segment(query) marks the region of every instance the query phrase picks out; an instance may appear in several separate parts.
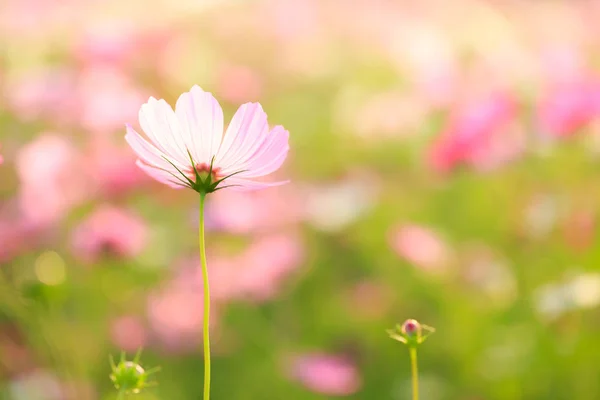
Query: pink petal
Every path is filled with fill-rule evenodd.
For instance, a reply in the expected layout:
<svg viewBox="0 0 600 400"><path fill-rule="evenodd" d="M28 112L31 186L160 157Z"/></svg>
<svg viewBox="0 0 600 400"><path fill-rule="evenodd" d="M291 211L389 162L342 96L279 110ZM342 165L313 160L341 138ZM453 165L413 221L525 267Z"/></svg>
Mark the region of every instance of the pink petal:
<svg viewBox="0 0 600 400"><path fill-rule="evenodd" d="M179 98L176 104L176 114L180 124L182 137L185 147L189 149L196 163L204 163L209 164L212 158L220 148L223 132L223 112L218 102L210 92L204 92L199 86L194 85L190 91L182 94Z"/></svg>
<svg viewBox="0 0 600 400"><path fill-rule="evenodd" d="M135 164L147 174L147 175L161 183L165 184L173 188L178 189L185 187L182 182L180 182L172 175L168 171L162 170L158 168L152 167L145 164L141 161L137 160ZM174 172L175 176L177 176L179 172Z"/></svg>
<svg viewBox="0 0 600 400"><path fill-rule="evenodd" d="M242 169L247 169L248 171L239 175L240 178L260 177L271 173L279 169L285 160L289 149L288 139L290 133L281 126L276 126L268 136L270 140L265 142L261 148L254 154L247 167Z"/></svg>
<svg viewBox="0 0 600 400"><path fill-rule="evenodd" d="M153 167L158 167L162 169L166 169L172 172L178 172L164 159L168 157L161 151L141 137L130 125L126 125L127 133L125 138L128 143L141 160ZM184 167L176 161L171 161L180 168Z"/></svg>
<svg viewBox="0 0 600 400"><path fill-rule="evenodd" d="M181 164L187 165L190 164L189 157L186 151L186 147L182 137L181 130L177 117L171 107L163 100L157 100L151 96L148 102L142 105L139 114L139 121L143 130L158 149L162 150L171 160L177 160Z"/></svg>
<svg viewBox="0 0 600 400"><path fill-rule="evenodd" d="M267 114L263 111L261 104L255 103L245 103L238 109L226 131L221 147L218 152L216 161L219 166L224 169L239 170L236 166L246 155L260 145L260 138L268 132Z"/></svg>
<svg viewBox="0 0 600 400"><path fill-rule="evenodd" d="M232 177L225 180L220 186L224 187L229 186L232 190L239 191L252 191L257 190L283 185L289 183L289 180L284 181L272 182L259 182L251 180L244 179Z"/></svg>

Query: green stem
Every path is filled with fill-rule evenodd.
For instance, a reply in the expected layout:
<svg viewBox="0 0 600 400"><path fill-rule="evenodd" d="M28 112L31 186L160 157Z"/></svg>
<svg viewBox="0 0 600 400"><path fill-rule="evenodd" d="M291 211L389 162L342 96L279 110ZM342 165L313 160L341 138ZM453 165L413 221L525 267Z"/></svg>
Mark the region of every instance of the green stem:
<svg viewBox="0 0 600 400"><path fill-rule="evenodd" d="M210 309L210 295L208 274L205 245L204 209L206 194L200 194L199 237L199 247L203 277L204 299L203 332L204 354L204 400L210 400L210 380L211 372L210 349L209 327Z"/></svg>
<svg viewBox="0 0 600 400"><path fill-rule="evenodd" d="M124 400L126 395L125 392L126 391L122 389L118 391L117 399L115 400Z"/></svg>
<svg viewBox="0 0 600 400"><path fill-rule="evenodd" d="M419 388L418 375L417 354L417 350L416 346L410 346L409 348L411 364L412 384L412 394L413 392L412 400L419 400Z"/></svg>

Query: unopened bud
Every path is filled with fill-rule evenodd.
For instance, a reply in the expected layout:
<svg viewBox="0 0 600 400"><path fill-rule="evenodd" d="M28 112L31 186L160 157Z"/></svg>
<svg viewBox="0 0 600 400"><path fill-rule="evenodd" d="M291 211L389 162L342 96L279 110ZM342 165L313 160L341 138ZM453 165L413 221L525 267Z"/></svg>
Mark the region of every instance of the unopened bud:
<svg viewBox="0 0 600 400"><path fill-rule="evenodd" d="M421 326L419 322L417 320L413 319L407 319L403 324L401 329L403 334L409 337L419 336L421 330Z"/></svg>
<svg viewBox="0 0 600 400"><path fill-rule="evenodd" d="M133 361L126 361L124 354L122 354L119 362L115 364L112 358L110 359L112 372L111 370L110 378L113 382L116 389L128 393L136 394L145 388L152 384L152 382L148 382L148 377L153 373L157 372L159 368L154 368L151 370L145 370L139 363L139 353Z"/></svg>
<svg viewBox="0 0 600 400"><path fill-rule="evenodd" d="M435 332L435 329L429 326L420 324L416 319L408 319L401 325L396 325L395 328L387 331L388 335L393 339L409 346L416 346L422 344L427 339L429 335Z"/></svg>

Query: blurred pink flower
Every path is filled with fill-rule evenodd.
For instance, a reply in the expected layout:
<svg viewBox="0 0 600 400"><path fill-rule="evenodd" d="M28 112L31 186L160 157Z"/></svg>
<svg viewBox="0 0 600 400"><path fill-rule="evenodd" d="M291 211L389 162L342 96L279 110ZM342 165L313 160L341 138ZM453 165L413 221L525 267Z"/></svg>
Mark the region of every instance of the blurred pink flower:
<svg viewBox="0 0 600 400"><path fill-rule="evenodd" d="M299 267L304 257L304 252L301 243L295 236L283 234L275 234L257 240L250 246L239 260L239 265L244 266L237 271L237 284L240 296L249 298L258 301L264 301L273 298L279 291L285 279L295 270Z"/></svg>
<svg viewBox="0 0 600 400"><path fill-rule="evenodd" d="M124 121L134 118L139 109L139 104L143 101L144 97L129 78L116 68L94 66L84 70L79 77L78 96L79 117L82 125L85 129L94 133L111 133L122 128Z"/></svg>
<svg viewBox="0 0 600 400"><path fill-rule="evenodd" d="M24 120L49 119L62 123L71 123L77 118L77 101L75 94L75 72L67 69L48 69L29 71L17 77L7 81L7 97L8 107Z"/></svg>
<svg viewBox="0 0 600 400"><path fill-rule="evenodd" d="M558 137L565 137L575 133L600 117L600 80L589 78L581 78L568 82L563 82L552 84L538 104L537 109L537 113L539 128L542 134Z"/></svg>
<svg viewBox="0 0 600 400"><path fill-rule="evenodd" d="M424 226L411 224L394 228L390 236L391 247L396 251L398 255L415 265L426 270L434 272L441 270L447 267L452 257L450 249L446 243L438 233Z"/></svg>
<svg viewBox="0 0 600 400"><path fill-rule="evenodd" d="M96 262L104 253L125 258L137 256L143 249L148 235L148 228L142 219L126 210L106 205L98 208L73 231L71 239L72 248L75 256L89 263Z"/></svg>
<svg viewBox="0 0 600 400"><path fill-rule="evenodd" d="M341 356L317 353L297 357L293 362L291 373L291 377L301 383L308 389L314 392L329 396L347 396L356 393L360 388L362 384L358 371L351 361Z"/></svg>
<svg viewBox="0 0 600 400"><path fill-rule="evenodd" d="M136 164L153 178L173 188L191 187L202 183L197 181L195 174L201 174L200 178L214 183L226 178L226 182L219 188L230 187L239 190L254 190L283 184L287 182L266 183L255 180L274 172L283 164L289 148L288 141L289 133L281 125L269 130L266 114L259 103L246 103L238 109L226 131L223 136L223 114L220 105L212 95L195 86L190 91L183 94L178 99L175 112L164 100L157 100L152 97L140 109L139 118L141 127L151 140L152 144L141 137L131 126L127 127L126 140L140 158ZM205 177L209 172L213 176Z"/></svg>
<svg viewBox="0 0 600 400"><path fill-rule="evenodd" d="M63 218L73 206L77 205L88 196L86 177L81 171L85 164L80 154L67 137L49 133L44 133L22 148L16 158L16 169L21 183L18 196L20 206L25 218L35 224L51 224Z"/></svg>
<svg viewBox="0 0 600 400"><path fill-rule="evenodd" d="M35 225L31 224L20 216L16 217L10 217L2 215L0 218L0 264L9 261L21 253L29 251L36 243L37 230Z"/></svg>
<svg viewBox="0 0 600 400"><path fill-rule="evenodd" d="M147 334L142 322L136 316L122 316L112 321L110 331L112 340L115 346L125 351L134 352L146 345L147 341Z"/></svg>
<svg viewBox="0 0 600 400"><path fill-rule="evenodd" d="M137 32L136 25L130 21L116 21L112 18L109 23L101 23L91 24L83 34L79 37L79 41L74 49L75 55L84 66L117 66L121 67L129 61L136 50L136 36Z"/></svg>
<svg viewBox="0 0 600 400"><path fill-rule="evenodd" d="M231 65L226 65L219 68L217 81L218 93L222 98L231 103L239 103L256 100L260 97L262 89L262 84L261 79L257 72L248 67Z"/></svg>
<svg viewBox="0 0 600 400"><path fill-rule="evenodd" d="M302 216L302 198L296 190L288 187L285 187L270 191L260 191L242 194L238 192L228 191L217 192L212 200L211 198L207 205L207 217L212 228L238 234L251 233L273 229L293 224L301 220Z"/></svg>
<svg viewBox="0 0 600 400"><path fill-rule="evenodd" d="M116 196L126 192L139 185L148 181L150 179L135 164L135 157L128 149L116 146L103 136L99 136L90 142L89 149L86 155L89 177L94 182L94 186L107 196ZM105 156L110 153L110 157Z"/></svg>
<svg viewBox="0 0 600 400"><path fill-rule="evenodd" d="M195 349L201 338L203 319L203 302L201 281L194 279L190 280L178 279L168 284L158 292L149 298L148 307L148 318L153 331L160 343L171 351ZM211 309L211 326L216 325L218 320L217 310Z"/></svg>
<svg viewBox="0 0 600 400"><path fill-rule="evenodd" d="M238 300L262 303L271 299L278 294L288 278L301 266L304 259L304 246L297 235L288 233L279 233L259 237L252 242L238 254L209 254L209 274L211 278L211 297L217 305ZM200 291L202 287L202 278L197 257L188 261L173 281L178 287L187 290Z"/></svg>
<svg viewBox="0 0 600 400"><path fill-rule="evenodd" d="M525 142L524 130L518 125L516 101L506 94L498 93L479 101L468 103L465 107L457 109L451 117L449 124L433 144L430 150L429 161L432 167L439 172L446 172L450 171L460 164L465 164L480 170L492 169L513 159L524 150Z"/></svg>

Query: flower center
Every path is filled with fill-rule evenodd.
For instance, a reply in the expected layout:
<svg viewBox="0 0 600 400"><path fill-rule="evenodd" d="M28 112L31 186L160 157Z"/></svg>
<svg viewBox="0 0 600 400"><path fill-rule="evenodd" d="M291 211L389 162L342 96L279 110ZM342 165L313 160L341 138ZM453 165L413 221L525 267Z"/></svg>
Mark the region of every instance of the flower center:
<svg viewBox="0 0 600 400"><path fill-rule="evenodd" d="M210 182L214 182L220 179L220 168L212 166L212 171L210 165L204 163L200 163L195 165L195 172L193 167L189 167L186 171L188 177L192 180L196 180L196 171L200 177L205 182L210 173Z"/></svg>

